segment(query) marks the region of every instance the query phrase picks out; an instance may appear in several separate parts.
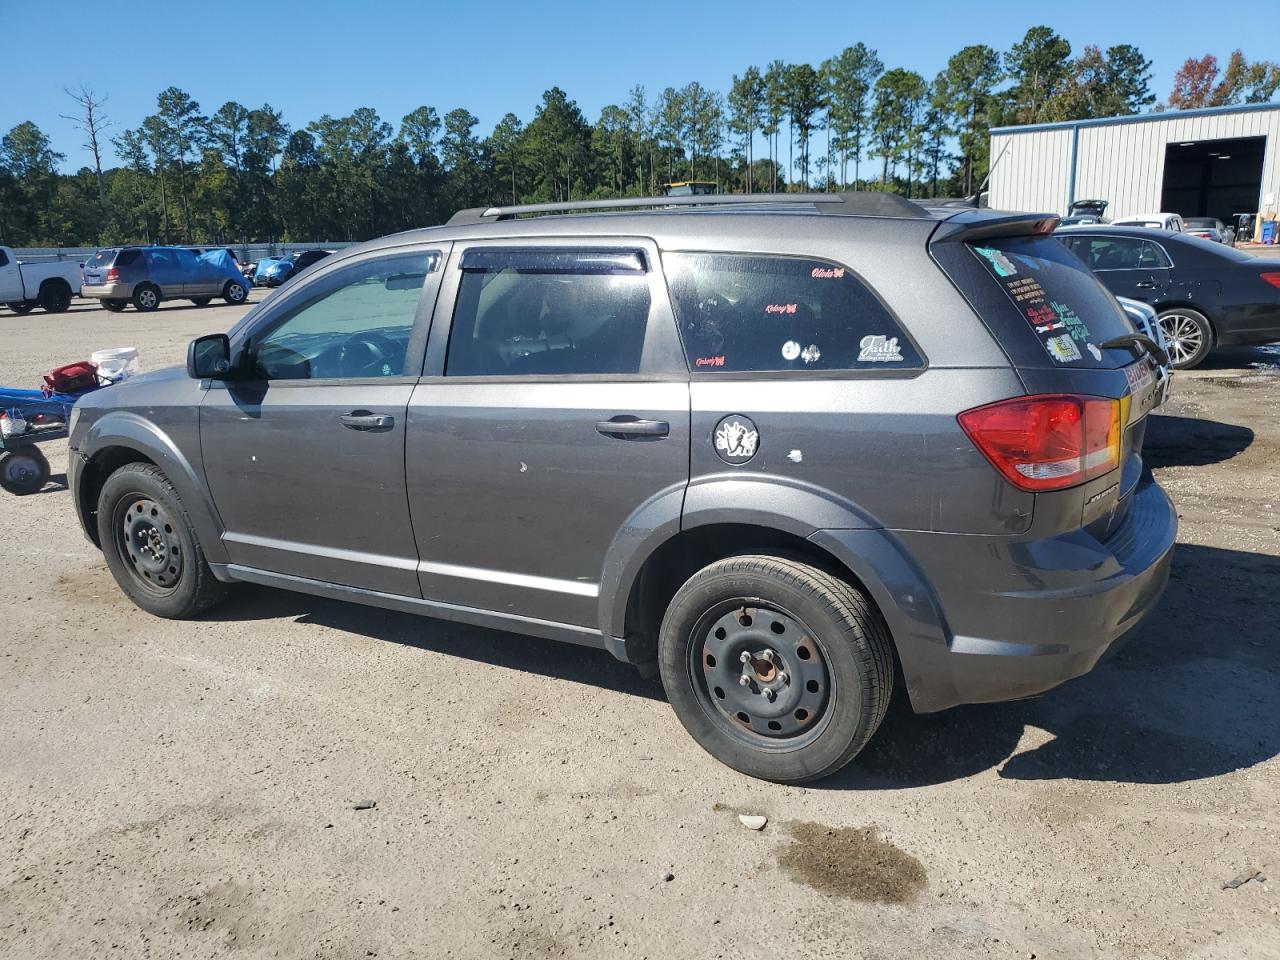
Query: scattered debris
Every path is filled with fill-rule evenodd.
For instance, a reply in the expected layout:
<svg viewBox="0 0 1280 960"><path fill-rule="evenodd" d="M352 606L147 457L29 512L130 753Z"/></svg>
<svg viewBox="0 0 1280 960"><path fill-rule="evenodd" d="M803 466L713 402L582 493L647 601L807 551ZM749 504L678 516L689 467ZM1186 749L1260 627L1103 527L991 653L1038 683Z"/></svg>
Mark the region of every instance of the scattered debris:
<svg viewBox="0 0 1280 960"><path fill-rule="evenodd" d="M357 811L366 810L376 808L377 800L363 800L358 802L354 805L353 809Z"/></svg>
<svg viewBox="0 0 1280 960"><path fill-rule="evenodd" d="M740 823L745 827L751 830L758 831L762 830L768 822L768 818L761 815L757 815L739 814L738 818Z"/></svg>
<svg viewBox="0 0 1280 960"><path fill-rule="evenodd" d="M1224 883L1222 889L1235 889L1250 881L1255 880L1260 883L1265 882L1265 878L1259 870L1249 868L1239 874L1234 878Z"/></svg>
<svg viewBox="0 0 1280 960"><path fill-rule="evenodd" d="M670 872L666 872L662 878L664 882L669 882L674 880L674 874Z"/></svg>

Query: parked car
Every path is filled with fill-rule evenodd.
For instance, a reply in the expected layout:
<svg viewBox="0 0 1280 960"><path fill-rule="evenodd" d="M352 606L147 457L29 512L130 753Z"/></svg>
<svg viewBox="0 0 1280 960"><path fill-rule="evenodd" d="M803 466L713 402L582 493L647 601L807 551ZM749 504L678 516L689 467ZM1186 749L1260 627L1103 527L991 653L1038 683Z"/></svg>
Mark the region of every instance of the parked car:
<svg viewBox="0 0 1280 960"><path fill-rule="evenodd" d="M155 311L164 300L187 299L198 306L205 306L218 296L233 305L244 303L250 287L228 252L220 248L198 255L188 248L152 246L148 247L118 247L101 250L86 264L81 296L100 300L106 309L116 312L122 311L131 303L140 311Z"/></svg>
<svg viewBox="0 0 1280 960"><path fill-rule="evenodd" d="M1185 231L1185 224L1181 216L1175 213L1149 213L1123 218L1112 221L1113 226L1139 227L1180 232Z"/></svg>
<svg viewBox="0 0 1280 960"><path fill-rule="evenodd" d="M1155 358L1157 362L1157 387L1156 396L1152 409L1157 408L1163 404L1168 396L1172 380L1172 364L1168 352L1168 343L1156 312L1151 306L1143 302L1120 295L1117 300L1136 329L1157 344L1165 356Z"/></svg>
<svg viewBox="0 0 1280 960"><path fill-rule="evenodd" d="M1185 232L1193 236L1229 245L1234 245L1235 235L1234 228L1228 226L1215 218L1186 218L1185 223Z"/></svg>
<svg viewBox="0 0 1280 960"><path fill-rule="evenodd" d="M1200 364L1214 347L1266 343L1280 341L1280 265L1189 234L1114 225L1059 229L1056 235L1087 263L1112 293L1149 303L1158 314L1174 369L1186 369Z"/></svg>
<svg viewBox="0 0 1280 960"><path fill-rule="evenodd" d="M1105 210L1109 204L1107 200L1091 199L1073 201L1070 205L1067 214L1060 222L1061 226L1088 224L1104 224L1109 222L1105 216Z"/></svg>
<svg viewBox="0 0 1280 960"><path fill-rule="evenodd" d="M271 287L280 286L308 267L330 255L333 251L323 250L310 250L294 253L290 257L273 261L265 270L261 270L256 274L255 281L259 285Z"/></svg>
<svg viewBox="0 0 1280 960"><path fill-rule="evenodd" d="M186 368L138 376L81 400L71 429L68 480L81 521L123 591L142 609L167 618L193 617L215 605L233 582L249 582L584 644L659 673L675 713L700 745L738 771L781 782L805 782L836 771L863 748L883 718L898 675L915 711L1032 696L1088 671L1151 612L1167 581L1177 522L1169 500L1141 464L1142 435L1158 388L1152 358L1113 297L1050 233L1055 217L955 208L932 212L889 194L790 194L773 197L667 197L463 211L447 224L345 249L255 307L232 330L192 341Z"/></svg>
<svg viewBox="0 0 1280 960"><path fill-rule="evenodd" d="M75 261L57 261L41 263L24 263L18 260L13 248L0 245L0 301L16 314L27 314L37 306L50 313L65 312L70 306L74 291L80 287L83 264Z"/></svg>

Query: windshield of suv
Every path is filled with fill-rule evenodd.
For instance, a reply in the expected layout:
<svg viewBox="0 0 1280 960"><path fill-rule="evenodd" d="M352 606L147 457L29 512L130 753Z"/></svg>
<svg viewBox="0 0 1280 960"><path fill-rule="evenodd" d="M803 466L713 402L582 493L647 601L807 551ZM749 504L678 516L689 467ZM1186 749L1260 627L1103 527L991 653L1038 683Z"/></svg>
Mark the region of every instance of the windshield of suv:
<svg viewBox="0 0 1280 960"><path fill-rule="evenodd" d="M118 251L114 249L98 250L93 257L86 264L87 267L105 267L110 265L114 260Z"/></svg>
<svg viewBox="0 0 1280 960"><path fill-rule="evenodd" d="M969 245L1026 321L1026 329L1035 335L1054 364L1079 367L1121 367L1134 360L1130 350L1103 350L1100 345L1111 338L1135 332L1122 309L1080 259L1053 236L1026 236L995 239Z"/></svg>

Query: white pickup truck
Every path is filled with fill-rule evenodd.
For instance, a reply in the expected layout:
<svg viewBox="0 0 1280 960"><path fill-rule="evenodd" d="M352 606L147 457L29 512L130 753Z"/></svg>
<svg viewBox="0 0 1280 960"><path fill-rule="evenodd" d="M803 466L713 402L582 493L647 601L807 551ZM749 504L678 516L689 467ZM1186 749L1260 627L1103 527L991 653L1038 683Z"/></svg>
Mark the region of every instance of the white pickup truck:
<svg viewBox="0 0 1280 960"><path fill-rule="evenodd" d="M0 302L16 313L25 314L38 306L50 313L65 312L69 307L73 296L78 293L81 285L83 264L75 261L59 261L44 263L22 263L18 261L12 248L0 246Z"/></svg>

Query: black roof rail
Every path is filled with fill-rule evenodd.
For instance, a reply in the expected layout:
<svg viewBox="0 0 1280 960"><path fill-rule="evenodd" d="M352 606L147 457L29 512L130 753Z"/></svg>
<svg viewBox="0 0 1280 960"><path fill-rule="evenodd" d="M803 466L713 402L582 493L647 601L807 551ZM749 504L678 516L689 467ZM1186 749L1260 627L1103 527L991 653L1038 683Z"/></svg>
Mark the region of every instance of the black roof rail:
<svg viewBox="0 0 1280 960"><path fill-rule="evenodd" d="M799 205L818 206L823 213L904 218L924 218L929 216L922 207L898 195L881 192L864 191L843 193L769 193L642 197L479 207L460 210L451 217L447 224L456 225L511 220L523 215L558 214L579 212L688 207L709 207Z"/></svg>

